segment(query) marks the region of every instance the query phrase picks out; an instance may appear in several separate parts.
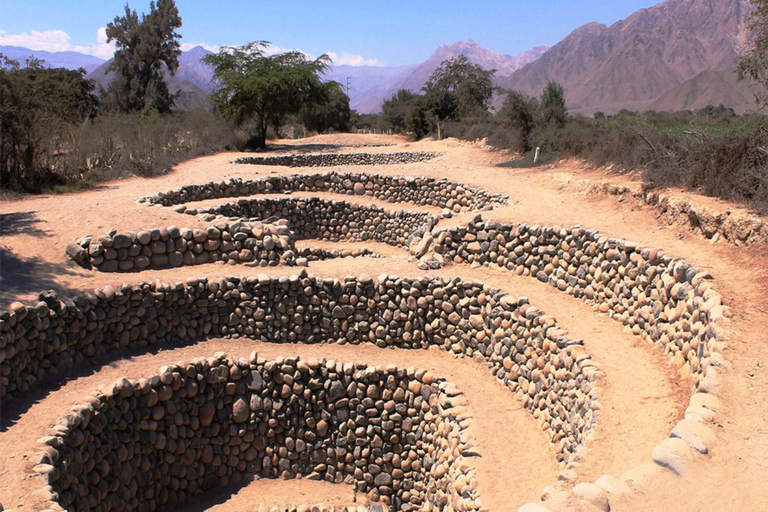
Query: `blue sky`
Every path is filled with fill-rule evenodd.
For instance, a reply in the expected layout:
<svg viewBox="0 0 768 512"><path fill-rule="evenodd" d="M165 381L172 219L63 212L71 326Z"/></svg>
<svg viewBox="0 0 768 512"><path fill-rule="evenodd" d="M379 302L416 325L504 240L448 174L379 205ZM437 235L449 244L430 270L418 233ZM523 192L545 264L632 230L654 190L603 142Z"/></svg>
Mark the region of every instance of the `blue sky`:
<svg viewBox="0 0 768 512"><path fill-rule="evenodd" d="M199 43L213 49L223 45L238 45L255 40L268 40L281 49L297 49L315 56L331 51L335 62L342 64L406 65L422 62L440 45L471 39L495 52L515 55L540 44L552 46L580 25L593 21L610 24L626 17L636 10L656 4L658 0L575 1L555 0L526 0L474 2L470 0L304 1L176 0L183 23L180 31L184 50ZM108 58L111 51L105 40L103 27L124 11L125 0L0 0L0 45L16 45L51 51L73 50ZM149 11L149 1L129 0L130 7L140 12Z"/></svg>

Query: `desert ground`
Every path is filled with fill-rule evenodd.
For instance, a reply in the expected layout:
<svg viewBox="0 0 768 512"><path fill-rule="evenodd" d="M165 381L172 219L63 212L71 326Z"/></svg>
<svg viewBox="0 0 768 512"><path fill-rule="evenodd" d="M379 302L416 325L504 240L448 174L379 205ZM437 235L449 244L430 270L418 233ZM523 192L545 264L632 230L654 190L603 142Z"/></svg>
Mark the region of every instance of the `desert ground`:
<svg viewBox="0 0 768 512"><path fill-rule="evenodd" d="M432 160L411 164L310 169L233 164L239 153L218 154L181 163L170 174L152 179L134 178L105 183L88 192L57 196L35 196L0 202L2 238L0 242L0 308L17 301L35 304L38 292L54 289L63 297L110 285L148 281L177 282L191 276L215 277L261 273L277 276L296 274L298 268L285 266L258 268L220 263L113 274L79 267L64 254L66 245L88 235L99 236L111 230L135 231L152 226L206 227L210 222L166 208L138 204L135 200L189 184L331 170L445 178L509 197L509 204L481 213L484 218L513 223L583 227L657 248L709 272L729 311L729 340L724 355L728 365L717 393L723 405L708 425L717 435L707 455L692 455L686 475L679 476L653 462L652 452L684 415L692 390L678 368L662 353L589 304L539 281L497 268L454 264L435 270L420 270L407 251L376 243L335 243L305 240L300 245L333 248L369 248L382 256L311 261L307 270L311 275L340 278L363 274L432 275L481 281L529 300L552 316L571 336L581 340L604 374L600 394L601 412L594 433L586 443L579 464L563 473L546 436L516 399L482 365L436 350L402 351L352 345L273 345L241 339L210 339L189 346L155 346L151 351L134 349L92 362L7 403L0 412L0 502L6 510L36 510L38 506L30 456L47 429L92 390L123 376L137 378L155 373L161 365L222 352L246 358L253 349L266 357L295 355L419 367L457 384L466 395L472 416L469 432L479 456L471 459L476 468L483 508L495 512L512 510L583 482L593 482L608 474L625 483L631 492L610 495L611 511L683 511L768 510L768 302L768 260L764 243L737 246L724 240L714 243L681 224L669 224L656 210L621 196L587 193L584 180L631 184L631 179L567 160L545 168L511 169L496 166L510 158L481 144L454 140L407 142L403 138L374 135L337 135L276 142L272 154L428 151L440 154ZM217 491L194 503L193 510L256 510L295 503L346 503L355 498L353 487L302 480L256 480L234 488ZM598 510L587 502L551 500L542 504L552 510ZM675 190L665 192L737 212L737 206ZM443 220L441 226L465 224L477 211ZM377 202L369 198L311 194L359 202ZM197 208L225 202L209 200L186 205ZM379 205L417 210L412 205Z"/></svg>

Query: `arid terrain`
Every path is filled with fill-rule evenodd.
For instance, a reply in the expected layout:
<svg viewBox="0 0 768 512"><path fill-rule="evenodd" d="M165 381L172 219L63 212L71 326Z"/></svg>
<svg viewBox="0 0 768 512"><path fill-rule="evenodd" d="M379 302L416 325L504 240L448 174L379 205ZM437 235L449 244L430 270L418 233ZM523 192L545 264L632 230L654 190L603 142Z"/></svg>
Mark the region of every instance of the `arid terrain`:
<svg viewBox="0 0 768 512"><path fill-rule="evenodd" d="M724 240L714 243L680 224L667 224L654 209L621 196L586 193L585 180L629 184L629 178L586 168L576 162L561 162L547 168L509 169L495 165L510 158L483 145L454 140L407 143L402 138L373 135L335 135L277 142L272 154L436 152L437 158L413 164L306 168L234 164L233 160L246 154L225 153L180 163L169 175L151 179L134 178L106 183L91 191L62 196L36 196L0 203L0 306L4 309L16 301L35 305L39 292L52 289L64 297L103 287L143 281L179 282L191 276L292 275L302 269L283 265L265 268L217 262L197 266L113 273L81 268L65 254L65 247L89 234L96 238L114 229L121 232L173 225L194 228L210 225L199 215L186 215L169 208L137 203L137 199L191 184L330 171L443 178L509 197L509 202L492 210L462 213L440 221L440 228L468 223L479 213L486 219L515 224L570 227L575 225L658 249L710 273L728 311L728 340L723 353L726 363L719 387L710 391L723 402L708 423L716 438L705 455L692 452L682 477L653 462L652 451L684 416L692 391L688 379L667 356L591 305L532 277L520 276L503 268L455 263L433 270L422 270L406 250L374 242L299 241L297 247L368 248L382 256L309 261L309 275L342 279L347 276L394 274L401 276L433 275L482 282L531 301L583 344L604 375L598 393L602 410L577 463L563 473L547 436L520 402L482 364L435 349L408 351L347 344L270 344L242 339L213 338L195 344L131 348L95 359L2 405L0 413L0 502L6 510L40 510L37 480L30 476L39 438L89 392L122 377L138 378L154 374L160 366L220 352L247 358L252 350L269 359L294 355L421 368L458 385L467 398L471 419L468 432L478 456L468 459L475 468L483 507L492 512L516 510L522 505L610 474L626 484L630 493L609 493L611 511L685 511L768 510L768 332L768 260L762 243L738 246ZM346 504L357 498L353 487L305 480L258 480L205 495L183 510L262 510L267 507L309 503ZM313 196L439 214L440 208L384 203L368 197L303 192L295 196ZM563 501L561 494L540 510L599 510L585 501ZM713 208L738 212L737 206L673 190L664 192L705 203ZM212 199L185 204L189 208L211 207L233 199Z"/></svg>

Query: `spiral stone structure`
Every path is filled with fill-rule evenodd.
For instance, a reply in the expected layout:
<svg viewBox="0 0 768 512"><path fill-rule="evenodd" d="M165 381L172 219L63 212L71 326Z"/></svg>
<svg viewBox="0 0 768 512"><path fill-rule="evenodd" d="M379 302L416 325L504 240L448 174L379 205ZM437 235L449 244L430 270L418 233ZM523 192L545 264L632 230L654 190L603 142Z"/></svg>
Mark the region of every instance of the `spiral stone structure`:
<svg viewBox="0 0 768 512"><path fill-rule="evenodd" d="M685 413L646 458L674 475L685 475L693 453L707 456L718 439L709 422L722 405L717 396L727 363L722 355L729 337L727 308L712 283L713 275L657 248L605 235L587 227L525 224L494 219L494 210L509 204L509 197L450 180L335 170L323 173L285 174L184 186L138 200L138 207L169 213L189 225L114 229L100 236L82 236L65 251L86 272L130 280L68 294L41 290L36 301L15 302L0 314L0 404L23 410L27 394L43 391L86 372L94 359L108 363L123 353L142 354L229 339L255 346L250 356L201 353L139 376L124 376L87 392L51 425L30 456L36 510L180 510L200 497L251 479L311 480L352 487L360 503L306 503L279 510L488 511L482 495L494 486L481 460L489 454L473 443L473 402L456 382L426 367L292 355L296 347L367 347L389 351L451 355L457 368L481 369L521 408L549 446L551 461L561 472L541 493L544 502L508 503L509 510L578 510L581 505L610 511L612 499L631 490L625 482L607 475L593 482L571 479L588 457L603 420L603 390L613 382L590 352L590 341L569 335L568 326L513 288L443 274L475 269L517 279L582 302L621 326L625 334L648 343L673 364L691 399ZM409 165L441 156L434 152L379 155L294 155L236 160L242 167L285 166ZM325 277L312 266L329 260L355 260L362 256L380 266L381 273ZM379 254L384 246L412 266L410 276L387 273L392 257ZM172 280L144 276L180 267L198 276ZM259 355L264 346L285 347L285 355L265 358ZM225 265L229 272L205 276L212 265Z"/></svg>

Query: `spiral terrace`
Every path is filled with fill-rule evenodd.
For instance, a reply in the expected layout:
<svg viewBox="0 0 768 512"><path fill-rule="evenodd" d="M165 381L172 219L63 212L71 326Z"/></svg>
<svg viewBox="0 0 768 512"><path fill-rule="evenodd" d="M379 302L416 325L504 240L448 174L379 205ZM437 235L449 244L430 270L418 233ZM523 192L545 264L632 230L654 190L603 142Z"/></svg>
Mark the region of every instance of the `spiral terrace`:
<svg viewBox="0 0 768 512"><path fill-rule="evenodd" d="M161 510L191 507L228 510L397 510L623 510L711 510L762 503L768 498L756 465L731 458L767 450L758 440L765 418L749 409L765 402L765 380L759 364L766 350L754 321L768 316L758 305L766 284L763 260L745 260L749 250L710 244L689 232L684 243L670 230L659 230L650 210L625 211L613 198L591 198L562 188L567 167L536 173L503 171L477 162L497 158L476 147L450 142L339 149L338 154L292 155L234 163L232 155L190 161L169 176L153 181L132 180L111 191L3 203L3 313L0 317L0 397L3 406L0 500L7 510ZM738 474L739 489L717 490L719 485Z"/></svg>

